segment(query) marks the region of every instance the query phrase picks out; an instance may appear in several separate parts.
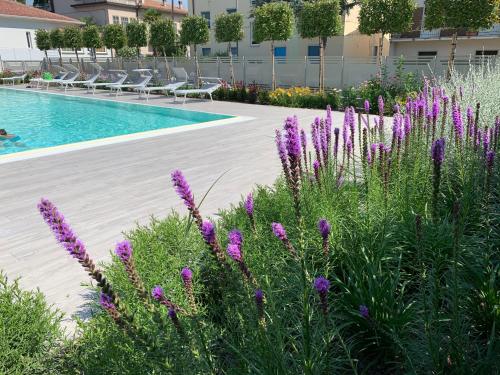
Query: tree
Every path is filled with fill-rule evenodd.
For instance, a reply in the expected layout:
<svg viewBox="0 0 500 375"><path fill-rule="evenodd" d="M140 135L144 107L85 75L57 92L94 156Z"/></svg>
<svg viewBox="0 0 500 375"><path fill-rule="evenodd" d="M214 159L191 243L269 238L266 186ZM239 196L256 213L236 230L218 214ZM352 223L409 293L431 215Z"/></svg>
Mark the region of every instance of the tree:
<svg viewBox="0 0 500 375"><path fill-rule="evenodd" d="M44 51L47 62L48 63L50 63L47 52L51 47L50 38L50 34L47 30L43 29L38 29L35 34L36 40L36 44L38 49Z"/></svg>
<svg viewBox="0 0 500 375"><path fill-rule="evenodd" d="M500 17L500 2L497 0L426 0L425 5L425 29L448 28L454 29L451 44L448 65L447 77L450 78L453 69L456 51L458 32L458 28L464 28L468 31L476 31L482 28L488 28L492 27L494 23L498 21Z"/></svg>
<svg viewBox="0 0 500 375"><path fill-rule="evenodd" d="M254 11L254 38L257 42L270 41L271 56L272 62L272 89L276 89L275 64L275 54L274 45L275 41L286 41L291 37L293 29L294 17L292 8L288 3L282 2L271 2L256 8Z"/></svg>
<svg viewBox="0 0 500 375"><path fill-rule="evenodd" d="M324 90L324 56L328 38L339 34L342 27L340 15L339 16L340 8L338 0L320 0L316 2L310 2L304 3L302 8L298 15L298 31L302 38L319 38L320 52L319 87L320 92Z"/></svg>
<svg viewBox="0 0 500 375"><path fill-rule="evenodd" d="M188 46L193 45L195 58L196 68L197 82L201 74L200 73L199 65L197 55L197 45L207 43L209 40L209 30L208 25L206 19L200 16L189 16L183 18L181 22L181 27L180 40L182 45Z"/></svg>
<svg viewBox="0 0 500 375"><path fill-rule="evenodd" d="M369 35L381 33L378 51L378 63L381 74L382 64L382 58L384 43L384 39L385 35L395 33L401 33L410 29L412 23L415 6L414 0L362 0L359 16L359 31L363 34Z"/></svg>
<svg viewBox="0 0 500 375"><path fill-rule="evenodd" d="M64 37L64 43L65 47L73 49L75 52L78 63L80 65L79 55L77 51L83 47L82 30L78 27L69 27L64 29L63 33Z"/></svg>
<svg viewBox="0 0 500 375"><path fill-rule="evenodd" d="M109 24L104 27L103 32L103 39L104 45L112 50L112 58L113 56L113 49L115 52L122 48L127 44L127 40L125 32L123 27L119 24Z"/></svg>
<svg viewBox="0 0 500 375"><path fill-rule="evenodd" d="M231 42L235 42L239 41L243 39L243 15L239 13L233 13L229 14L222 14L217 17L215 21L215 37L218 43L228 43L227 49L230 60L231 83L234 87L235 82L233 62L231 50Z"/></svg>
<svg viewBox="0 0 500 375"><path fill-rule="evenodd" d="M103 45L99 27L95 25L88 25L84 27L82 32L83 46L90 49L93 58L95 62L96 59L96 49L102 47Z"/></svg>
<svg viewBox="0 0 500 375"><path fill-rule="evenodd" d="M147 27L145 23L141 23L137 21L133 21L126 25L126 33L128 42L128 46L131 47L136 48L137 57L140 58L140 48L147 45L148 40L147 37Z"/></svg>
<svg viewBox="0 0 500 375"><path fill-rule="evenodd" d="M153 49L155 56L159 53L166 57L166 51L171 51L175 46L176 38L176 34L173 22L170 20L164 19L160 19L150 25L150 38L149 42Z"/></svg>
<svg viewBox="0 0 500 375"><path fill-rule="evenodd" d="M161 14L158 10L150 8L144 13L143 18L144 22L148 24L152 24L161 20Z"/></svg>
<svg viewBox="0 0 500 375"><path fill-rule="evenodd" d="M52 48L58 48L60 66L61 64L62 66L62 58L61 49L65 47L64 42L64 35L62 30L60 29L54 29L50 31L50 41Z"/></svg>

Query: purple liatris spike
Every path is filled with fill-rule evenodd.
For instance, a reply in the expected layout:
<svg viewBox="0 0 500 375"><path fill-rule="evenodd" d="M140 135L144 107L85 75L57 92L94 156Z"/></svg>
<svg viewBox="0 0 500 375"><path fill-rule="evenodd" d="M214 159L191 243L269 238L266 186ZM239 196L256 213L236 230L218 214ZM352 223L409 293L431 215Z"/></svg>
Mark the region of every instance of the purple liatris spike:
<svg viewBox="0 0 500 375"><path fill-rule="evenodd" d="M321 185L320 176L320 164L318 160L314 160L313 165L314 174L316 182L318 185L319 186Z"/></svg>
<svg viewBox="0 0 500 375"><path fill-rule="evenodd" d="M410 135L412 126L411 125L411 118L410 114L406 114L404 120L404 132L406 137L408 137Z"/></svg>
<svg viewBox="0 0 500 375"><path fill-rule="evenodd" d="M240 246L235 244L229 244L227 247L227 252L230 257L235 261L237 262L241 262L242 260L242 256Z"/></svg>
<svg viewBox="0 0 500 375"><path fill-rule="evenodd" d="M282 224L278 223L272 223L272 228L274 235L278 238L283 241L283 240L287 239L287 235L285 230Z"/></svg>
<svg viewBox="0 0 500 375"><path fill-rule="evenodd" d="M193 273L191 269L187 267L184 267L181 271L180 275L183 281L184 287L192 310L196 312L196 305L194 297L193 289L193 285L192 281L193 277Z"/></svg>
<svg viewBox="0 0 500 375"><path fill-rule="evenodd" d="M321 153L320 136L319 132L320 132L319 124L319 120L317 124L316 121L311 124L311 134L312 138L313 146L315 150L316 156L319 161L321 160Z"/></svg>
<svg viewBox="0 0 500 375"><path fill-rule="evenodd" d="M321 276L322 277L317 277L314 281L314 287L319 295L320 296L320 300L323 313L326 316L328 313L328 301L327 297L329 288L330 286L330 282L325 278Z"/></svg>
<svg viewBox="0 0 500 375"><path fill-rule="evenodd" d="M251 193L249 193L245 201L244 206L248 216L251 217L253 217L254 211L254 203L253 194Z"/></svg>
<svg viewBox="0 0 500 375"><path fill-rule="evenodd" d="M399 115L400 111L400 107L399 104L395 104L393 109L394 111L394 113L398 113Z"/></svg>
<svg viewBox="0 0 500 375"><path fill-rule="evenodd" d="M440 110L440 106L438 98L436 97L437 98L433 101L432 110L432 115L433 121L436 121L439 115Z"/></svg>
<svg viewBox="0 0 500 375"><path fill-rule="evenodd" d="M191 269L187 267L184 267L181 271L181 277L184 282L186 282L191 281L193 277L193 273Z"/></svg>
<svg viewBox="0 0 500 375"><path fill-rule="evenodd" d="M204 239L206 243L210 244L215 242L215 229L214 224L208 221L204 221L201 228L201 232Z"/></svg>
<svg viewBox="0 0 500 375"><path fill-rule="evenodd" d="M432 159L436 165L440 165L439 166L443 163L445 155L445 140L444 138L440 138L435 141L432 146L431 153Z"/></svg>
<svg viewBox="0 0 500 375"><path fill-rule="evenodd" d="M276 130L276 135L275 140L278 152L278 153L282 166L287 182L290 183L290 175L288 163L287 153L286 149L281 132L278 130Z"/></svg>
<svg viewBox="0 0 500 375"><path fill-rule="evenodd" d="M241 246L243 242L243 237L240 231L235 229L228 233L228 235L229 243L232 244L239 246Z"/></svg>
<svg viewBox="0 0 500 375"><path fill-rule="evenodd" d="M334 155L336 158L338 154L339 138L340 129L339 128L335 128L334 131Z"/></svg>
<svg viewBox="0 0 500 375"><path fill-rule="evenodd" d="M132 254L132 247L130 242L126 240L125 241L119 242L116 246L115 250L115 254L121 259L121 261L125 263L128 262Z"/></svg>
<svg viewBox="0 0 500 375"><path fill-rule="evenodd" d="M113 302L111 297L106 294L101 292L99 302L102 307L106 310L115 310L116 308L116 307Z"/></svg>
<svg viewBox="0 0 500 375"><path fill-rule="evenodd" d="M368 114L370 110L370 102L369 100L365 100L364 103L364 107L365 113L367 113Z"/></svg>
<svg viewBox="0 0 500 375"><path fill-rule="evenodd" d="M329 235L331 230L331 226L327 220L325 219L320 219L318 223L318 229L323 239L327 239Z"/></svg>
<svg viewBox="0 0 500 375"><path fill-rule="evenodd" d="M379 112L382 116L384 112L384 101L382 96L380 95L378 98L378 106Z"/></svg>
<svg viewBox="0 0 500 375"><path fill-rule="evenodd" d="M190 187L185 178L180 170L176 170L172 172L171 176L174 187L176 191L179 196L184 202L187 207L191 209L195 209L194 197L190 189Z"/></svg>
<svg viewBox="0 0 500 375"><path fill-rule="evenodd" d="M376 151L378 147L378 144L376 143L374 143L370 145L371 156L373 160L374 158L375 160L376 155Z"/></svg>
<svg viewBox="0 0 500 375"><path fill-rule="evenodd" d="M162 287L158 285L152 289L152 290L151 294L154 300L155 299L157 301L161 301L164 297L164 291Z"/></svg>
<svg viewBox="0 0 500 375"><path fill-rule="evenodd" d="M360 305L359 308L359 312L362 318L367 319L369 318L369 310L367 306L365 305Z"/></svg>
<svg viewBox="0 0 500 375"><path fill-rule="evenodd" d="M495 152L492 150L490 150L486 152L486 164L489 171L491 171L493 167L494 163L495 156Z"/></svg>
<svg viewBox="0 0 500 375"><path fill-rule="evenodd" d="M489 150L490 146L490 133L487 128L484 133L483 142L483 148L485 153Z"/></svg>
<svg viewBox="0 0 500 375"><path fill-rule="evenodd" d="M455 102L452 107L452 118L455 131L457 138L461 140L463 139L463 132L464 134L462 118L461 114L460 109L457 103Z"/></svg>
<svg viewBox="0 0 500 375"><path fill-rule="evenodd" d="M300 138L298 129L297 118L295 117L288 117L285 122L284 129L285 130L286 148L289 158L300 158L301 151L300 142Z"/></svg>
<svg viewBox="0 0 500 375"><path fill-rule="evenodd" d="M255 300L259 322L261 326L265 325L264 306L264 294L262 290L258 288L255 292Z"/></svg>
<svg viewBox="0 0 500 375"><path fill-rule="evenodd" d="M306 163L307 166L307 138L306 133L304 129L301 129L300 134L301 143L302 151L305 163Z"/></svg>

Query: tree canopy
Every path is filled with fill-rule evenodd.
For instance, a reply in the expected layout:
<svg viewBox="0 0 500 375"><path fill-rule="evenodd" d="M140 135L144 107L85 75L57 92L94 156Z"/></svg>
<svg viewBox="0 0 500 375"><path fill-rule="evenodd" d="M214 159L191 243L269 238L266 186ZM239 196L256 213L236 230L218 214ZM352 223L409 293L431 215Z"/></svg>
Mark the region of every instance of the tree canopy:
<svg viewBox="0 0 500 375"><path fill-rule="evenodd" d="M256 42L271 41L286 41L291 37L293 29L294 17L293 11L290 5L284 2L271 2L258 7L254 11L254 38Z"/></svg>
<svg viewBox="0 0 500 375"><path fill-rule="evenodd" d="M126 45L127 41L126 35L123 27L119 24L109 24L104 27L103 32L103 39L104 45L108 48L114 49L115 51L122 48Z"/></svg>
<svg viewBox="0 0 500 375"><path fill-rule="evenodd" d="M161 19L156 21L150 25L150 43L153 48L156 52L161 52L166 55L166 51L172 51L175 46L176 38L176 34L173 22L168 19Z"/></svg>
<svg viewBox="0 0 500 375"><path fill-rule="evenodd" d="M126 27L127 42L129 47L134 47L137 49L147 45L147 28L146 24L140 22L134 21L127 24Z"/></svg>
<svg viewBox="0 0 500 375"><path fill-rule="evenodd" d="M68 27L63 30L64 39L64 46L68 48L71 48L75 50L78 50L83 47L83 41L81 29L78 27Z"/></svg>
<svg viewBox="0 0 500 375"><path fill-rule="evenodd" d="M500 5L500 1L496 0L426 0L425 5L425 28L432 29L444 27L457 29L460 28L465 28L469 30L478 30L482 28L489 28L499 19Z"/></svg>
<svg viewBox="0 0 500 375"><path fill-rule="evenodd" d="M161 14L158 10L150 8L151 9L147 9L143 16L144 23L145 22L149 24L152 24L162 19Z"/></svg>
<svg viewBox="0 0 500 375"><path fill-rule="evenodd" d="M60 49L65 47L64 40L64 35L62 30L60 29L54 29L50 31L50 42L52 47Z"/></svg>
<svg viewBox="0 0 500 375"><path fill-rule="evenodd" d="M338 0L321 0L314 2L306 2L298 14L298 20L297 25L298 31L302 38L318 38L316 37L326 38L338 35L342 26L341 19L339 15L340 9Z"/></svg>
<svg viewBox="0 0 500 375"><path fill-rule="evenodd" d="M359 16L359 31L363 34L369 35L379 33L386 34L397 33L401 33L407 30L411 27L415 5L414 0L362 0Z"/></svg>
<svg viewBox="0 0 500 375"><path fill-rule="evenodd" d="M100 48L103 46L103 42L101 36L99 27L95 25L89 25L85 27L84 26L82 33L83 45L84 47L93 49Z"/></svg>
<svg viewBox="0 0 500 375"><path fill-rule="evenodd" d="M217 17L215 21L215 36L216 40L220 43L229 43L239 41L243 39L243 15L239 13L233 13L229 14L222 14Z"/></svg>
<svg viewBox="0 0 500 375"><path fill-rule="evenodd" d="M209 40L209 30L206 19L200 16L189 16L183 18L181 24L180 40L183 45L195 45L207 43Z"/></svg>
<svg viewBox="0 0 500 375"><path fill-rule="evenodd" d="M47 30L43 29L39 29L35 31L36 42L37 48L43 51L47 51L51 48L50 35L50 34Z"/></svg>

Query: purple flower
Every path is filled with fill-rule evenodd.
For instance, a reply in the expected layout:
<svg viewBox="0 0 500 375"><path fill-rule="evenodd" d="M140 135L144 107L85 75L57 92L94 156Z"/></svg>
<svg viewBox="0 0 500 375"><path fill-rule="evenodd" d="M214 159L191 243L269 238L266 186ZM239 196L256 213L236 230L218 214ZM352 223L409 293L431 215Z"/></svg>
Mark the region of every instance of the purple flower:
<svg viewBox="0 0 500 375"><path fill-rule="evenodd" d="M431 153L432 159L436 165L440 165L439 166L443 163L445 155L445 140L444 138L440 138L435 141L432 146Z"/></svg>
<svg viewBox="0 0 500 375"><path fill-rule="evenodd" d="M490 145L490 132L486 129L484 134L483 141L483 147L485 152L489 149Z"/></svg>
<svg viewBox="0 0 500 375"><path fill-rule="evenodd" d="M319 277L317 277L314 281L314 287L319 294L326 294L328 291L330 286L330 282L325 278L321 276Z"/></svg>
<svg viewBox="0 0 500 375"><path fill-rule="evenodd" d="M300 138L298 128L297 117L288 117L285 122L284 129L285 131L286 147L289 157L294 158L300 158L301 149L300 144Z"/></svg>
<svg viewBox="0 0 500 375"><path fill-rule="evenodd" d="M435 97L437 98L433 101L432 110L432 117L434 121L436 121L438 117L440 111L440 107L439 102L437 99L439 98Z"/></svg>
<svg viewBox="0 0 500 375"><path fill-rule="evenodd" d="M335 128L334 131L334 156L337 156L338 152L339 138L340 129L339 128Z"/></svg>
<svg viewBox="0 0 500 375"><path fill-rule="evenodd" d="M243 241L243 237L240 231L235 229L228 233L228 235L229 243L232 244L239 246L241 246Z"/></svg>
<svg viewBox="0 0 500 375"><path fill-rule="evenodd" d="M462 118L459 106L455 103L454 102L452 109L452 118L456 134L459 139L463 139L463 131L464 133Z"/></svg>
<svg viewBox="0 0 500 375"><path fill-rule="evenodd" d="M375 160L376 155L376 151L379 145L376 143L374 143L370 145L371 156L373 160L374 158Z"/></svg>
<svg viewBox="0 0 500 375"><path fill-rule="evenodd" d="M406 114L404 120L404 133L407 138L410 135L412 126L411 125L411 118L410 114Z"/></svg>
<svg viewBox="0 0 500 375"><path fill-rule="evenodd" d="M384 101L382 96L380 95L378 98L378 106L379 112L382 116L384 112Z"/></svg>
<svg viewBox="0 0 500 375"><path fill-rule="evenodd" d="M185 178L180 170L176 170L172 172L171 177L174 187L176 191L179 196L184 202L187 207L193 210L195 209L194 197L190 189L190 187Z"/></svg>
<svg viewBox="0 0 500 375"><path fill-rule="evenodd" d="M116 308L115 304L113 302L112 298L108 295L102 292L101 291L99 302L102 307L106 310L115 310Z"/></svg>
<svg viewBox="0 0 500 375"><path fill-rule="evenodd" d="M399 104L395 104L393 110L395 111L393 112L399 114L400 112L400 108Z"/></svg>
<svg viewBox="0 0 500 375"><path fill-rule="evenodd" d="M240 246L239 246L235 244L229 244L227 247L227 252L230 257L235 261L237 262L241 262L242 260L242 256Z"/></svg>
<svg viewBox="0 0 500 375"><path fill-rule="evenodd" d="M263 291L261 289L257 289L255 292L255 298L257 305L258 305L263 303L264 295Z"/></svg>
<svg viewBox="0 0 500 375"><path fill-rule="evenodd" d="M210 244L211 243L215 242L215 228L213 224L209 221L205 221L202 223L201 232L203 237L205 241L206 242Z"/></svg>
<svg viewBox="0 0 500 375"><path fill-rule="evenodd" d="M152 289L152 290L151 294L154 300L155 299L157 301L162 301L164 297L164 291L162 287L158 285Z"/></svg>
<svg viewBox="0 0 500 375"><path fill-rule="evenodd" d="M283 142L283 138L281 132L278 130L275 131L276 135L275 140L278 152L279 157L282 163L285 165L287 164L287 157L285 145Z"/></svg>
<svg viewBox="0 0 500 375"><path fill-rule="evenodd" d="M369 113L370 109L370 102L369 100L365 100L364 103L364 107L365 113Z"/></svg>
<svg viewBox="0 0 500 375"><path fill-rule="evenodd" d="M369 317L369 310L367 306L365 305L360 305L359 308L359 312L360 314L363 318L368 319Z"/></svg>
<svg viewBox="0 0 500 375"><path fill-rule="evenodd" d="M488 169L490 170L493 168L495 156L495 152L492 150L490 150L486 152L486 164Z"/></svg>
<svg viewBox="0 0 500 375"><path fill-rule="evenodd" d="M128 262L132 254L132 246L130 242L126 240L125 241L119 242L116 246L115 250L115 254L120 258L122 262Z"/></svg>
<svg viewBox="0 0 500 375"><path fill-rule="evenodd" d="M175 310L176 309L170 308L168 312L168 315L174 322L177 318L177 314Z"/></svg>
<svg viewBox="0 0 500 375"><path fill-rule="evenodd" d="M262 290L258 288L255 292L255 301L260 324L265 324L264 309L264 294Z"/></svg>
<svg viewBox="0 0 500 375"><path fill-rule="evenodd" d="M273 222L272 224L272 228L274 235L278 238L283 241L287 239L287 234L282 224Z"/></svg>
<svg viewBox="0 0 500 375"><path fill-rule="evenodd" d="M182 278L184 282L189 282L191 281L193 277L193 273L191 269L187 267L184 267L181 271L181 278Z"/></svg>
<svg viewBox="0 0 500 375"><path fill-rule="evenodd" d="M307 144L307 140L306 133L304 129L301 129L300 134L301 145L304 151L306 148Z"/></svg>
<svg viewBox="0 0 500 375"><path fill-rule="evenodd" d="M319 158L321 154L320 137L319 131L320 133L319 124L319 118L317 118L318 122L317 124L316 121L311 124L311 133L313 145L314 148L317 156Z"/></svg>
<svg viewBox="0 0 500 375"><path fill-rule="evenodd" d="M253 194L251 193L249 193L245 201L244 206L248 216L252 217L254 212L254 205Z"/></svg>
<svg viewBox="0 0 500 375"><path fill-rule="evenodd" d="M323 239L327 239L331 231L331 226L327 220L325 219L320 219L318 223L318 229Z"/></svg>

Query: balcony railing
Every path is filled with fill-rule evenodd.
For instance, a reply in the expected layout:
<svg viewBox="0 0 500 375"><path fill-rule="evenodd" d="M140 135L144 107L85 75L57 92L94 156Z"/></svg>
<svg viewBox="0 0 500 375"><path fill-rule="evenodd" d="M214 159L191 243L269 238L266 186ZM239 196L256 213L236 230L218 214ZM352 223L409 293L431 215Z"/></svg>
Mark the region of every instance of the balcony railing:
<svg viewBox="0 0 500 375"><path fill-rule="evenodd" d="M392 39L431 39L450 38L456 30L450 29L434 29L432 30L415 30L398 34L392 34ZM458 29L458 37L468 37L472 38L477 37L500 37L500 24L495 24L492 28L488 29L484 29L477 31L469 31L465 29Z"/></svg>

